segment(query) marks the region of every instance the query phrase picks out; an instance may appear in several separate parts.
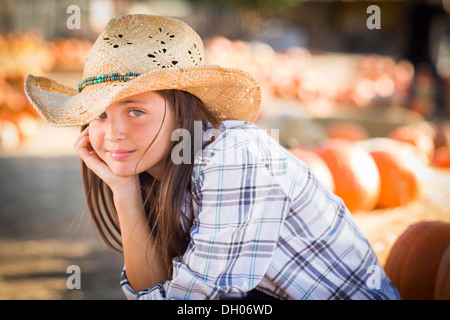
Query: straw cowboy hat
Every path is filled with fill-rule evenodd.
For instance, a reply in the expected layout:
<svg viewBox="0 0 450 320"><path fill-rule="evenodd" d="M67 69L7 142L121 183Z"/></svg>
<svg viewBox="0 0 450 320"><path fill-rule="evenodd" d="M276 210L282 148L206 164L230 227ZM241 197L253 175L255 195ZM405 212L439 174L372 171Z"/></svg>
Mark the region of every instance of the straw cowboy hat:
<svg viewBox="0 0 450 320"><path fill-rule="evenodd" d="M252 121L256 120L260 110L261 92L259 85L248 73L234 69L205 64L203 44L198 34L182 21L171 18L147 15L128 15L109 20L104 31L97 39L88 55L83 72L83 78L77 89L63 85L49 78L29 75L25 82L25 91L28 98L43 118L50 124L56 126L80 126L88 123L103 113L109 105L130 96L148 91L174 89L186 91L200 98L209 109L223 119Z"/></svg>

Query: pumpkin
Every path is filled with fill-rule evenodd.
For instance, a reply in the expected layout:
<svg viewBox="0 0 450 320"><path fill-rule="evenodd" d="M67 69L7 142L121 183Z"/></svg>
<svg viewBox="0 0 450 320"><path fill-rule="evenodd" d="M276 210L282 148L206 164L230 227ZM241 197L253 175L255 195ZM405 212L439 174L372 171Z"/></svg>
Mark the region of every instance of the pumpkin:
<svg viewBox="0 0 450 320"><path fill-rule="evenodd" d="M422 221L409 226L398 238L391 249L384 268L387 275L397 288L402 299L409 300L430 300L434 298L436 278L438 273L438 269L445 250L450 244L450 223L439 221Z"/></svg>
<svg viewBox="0 0 450 320"><path fill-rule="evenodd" d="M338 122L332 123L327 126L326 131L328 138L333 139L344 139L352 141L359 141L364 140L369 138L369 134L364 127L357 123L352 121L340 121Z"/></svg>
<svg viewBox="0 0 450 320"><path fill-rule="evenodd" d="M448 146L442 146L438 148L437 148L435 152L432 164L437 167L446 168L450 168L450 147Z"/></svg>
<svg viewBox="0 0 450 320"><path fill-rule="evenodd" d="M13 121L19 131L20 137L21 140L25 140L34 137L38 132L38 124L34 116L29 113L25 111L24 111L17 114L13 115Z"/></svg>
<svg viewBox="0 0 450 320"><path fill-rule="evenodd" d="M417 170L421 163L409 146L397 141L386 138L372 138L357 144L370 153L376 164L380 175L380 195L378 201L377 206L386 208L395 207L407 204L413 200L419 195L420 189L420 184Z"/></svg>
<svg viewBox="0 0 450 320"><path fill-rule="evenodd" d="M377 205L381 207L394 207L404 205L415 199L419 193L419 182L418 178L407 162L406 163L398 152L384 151L375 151L370 154L375 161L375 162L379 170L381 183L380 194Z"/></svg>
<svg viewBox="0 0 450 320"><path fill-rule="evenodd" d="M436 277L435 281L434 298L436 300L450 300L450 244L443 254L441 258Z"/></svg>
<svg viewBox="0 0 450 320"><path fill-rule="evenodd" d="M348 209L352 212L359 210L367 211L373 209L377 203L380 191L380 176L376 164L368 152L351 142L335 139L330 139L314 150L324 160L331 172L335 188L335 194L339 196L344 202Z"/></svg>
<svg viewBox="0 0 450 320"><path fill-rule="evenodd" d="M412 81L414 77L414 68L410 61L406 60L400 60L396 65L394 69L394 73L395 75L394 80L397 88L398 88L405 91L409 89Z"/></svg>
<svg viewBox="0 0 450 320"><path fill-rule="evenodd" d="M312 151L306 149L300 148L290 148L289 151L299 159L307 164L312 173L334 193L334 184L332 175L328 167L324 161L317 154Z"/></svg>
<svg viewBox="0 0 450 320"><path fill-rule="evenodd" d="M0 149L8 150L12 150L18 147L20 143L20 135L19 131L15 125L11 120L3 118L4 119L0 118Z"/></svg>
<svg viewBox="0 0 450 320"><path fill-rule="evenodd" d="M281 98L286 99L293 99L297 97L298 85L291 79L287 79L278 83L277 86L278 94Z"/></svg>
<svg viewBox="0 0 450 320"><path fill-rule="evenodd" d="M417 148L427 156L428 160L432 160L433 159L435 147L434 142L434 138L431 133L428 132L424 129L417 126L407 125L399 126L389 133L389 138L399 141L405 142L411 144Z"/></svg>

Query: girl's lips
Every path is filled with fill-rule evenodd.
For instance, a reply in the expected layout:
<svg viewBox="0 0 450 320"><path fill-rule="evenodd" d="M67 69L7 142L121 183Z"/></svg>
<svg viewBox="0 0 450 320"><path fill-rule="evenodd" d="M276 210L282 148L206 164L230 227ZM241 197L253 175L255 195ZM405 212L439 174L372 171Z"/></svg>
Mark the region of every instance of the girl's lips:
<svg viewBox="0 0 450 320"><path fill-rule="evenodd" d="M117 161L125 159L132 155L135 151L135 150L130 151L116 150L111 150L107 152L109 152L110 156L112 159Z"/></svg>

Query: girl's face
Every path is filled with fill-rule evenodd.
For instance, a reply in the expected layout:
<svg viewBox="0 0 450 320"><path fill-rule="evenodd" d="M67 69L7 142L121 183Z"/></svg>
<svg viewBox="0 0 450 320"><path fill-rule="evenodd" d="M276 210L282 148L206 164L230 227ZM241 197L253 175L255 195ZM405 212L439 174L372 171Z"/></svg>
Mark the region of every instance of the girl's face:
<svg viewBox="0 0 450 320"><path fill-rule="evenodd" d="M146 171L158 180L162 178L162 162L170 151L171 135L175 128L173 107L166 105L165 99L156 92L141 93L111 104L101 116L90 123L88 128L91 145L100 158L109 166L113 173L119 176L129 176L138 174Z"/></svg>

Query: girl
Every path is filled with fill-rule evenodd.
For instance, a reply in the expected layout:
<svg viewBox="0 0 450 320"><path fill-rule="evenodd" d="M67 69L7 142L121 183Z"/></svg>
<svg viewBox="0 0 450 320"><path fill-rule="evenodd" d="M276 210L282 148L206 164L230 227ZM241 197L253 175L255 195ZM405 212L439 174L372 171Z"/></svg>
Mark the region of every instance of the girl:
<svg viewBox="0 0 450 320"><path fill-rule="evenodd" d="M259 86L250 75L241 71L204 64L203 45L199 36L187 25L175 19L145 15L129 15L111 20L93 46L86 61L82 80L77 91L47 78L29 75L25 84L27 96L46 121L55 126L82 126L82 132L74 145L82 161L82 172L87 203L94 225L109 246L124 253L124 266L121 282L126 297L134 299L226 299L234 296L285 299L399 299L397 291L385 274L368 242L356 225L342 201L321 184L305 165L252 123L258 116L261 97Z"/></svg>

